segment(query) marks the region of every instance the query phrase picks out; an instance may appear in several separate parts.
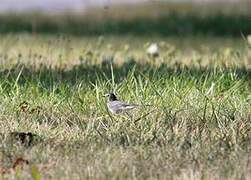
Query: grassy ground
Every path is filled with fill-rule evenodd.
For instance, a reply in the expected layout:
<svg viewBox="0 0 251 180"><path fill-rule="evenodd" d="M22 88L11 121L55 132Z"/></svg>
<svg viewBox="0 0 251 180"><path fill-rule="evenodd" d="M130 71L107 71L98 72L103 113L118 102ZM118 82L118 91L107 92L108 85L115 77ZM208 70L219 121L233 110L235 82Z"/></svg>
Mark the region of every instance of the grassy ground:
<svg viewBox="0 0 251 180"><path fill-rule="evenodd" d="M62 36L33 36L26 34L0 36L0 64L1 68L0 77L0 138L1 178L12 179L18 178L25 179L29 178L38 179L121 179L251 179L250 163L251 155L251 137L250 78L251 52L246 43L243 39L229 39L197 37L185 38L135 37L131 36L121 37L111 36L103 37L81 38ZM154 107L144 106L125 115L112 115L107 111L103 94L114 90L121 100L143 104L150 104ZM159 57L155 58L146 56L145 48L153 40L159 43L161 48ZM27 138L18 132L31 132Z"/></svg>

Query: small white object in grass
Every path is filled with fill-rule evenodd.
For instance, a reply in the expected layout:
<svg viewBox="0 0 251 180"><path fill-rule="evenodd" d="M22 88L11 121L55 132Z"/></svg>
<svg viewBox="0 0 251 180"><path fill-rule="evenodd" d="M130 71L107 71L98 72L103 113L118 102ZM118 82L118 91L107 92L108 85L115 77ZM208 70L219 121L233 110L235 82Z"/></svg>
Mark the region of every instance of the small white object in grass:
<svg viewBox="0 0 251 180"><path fill-rule="evenodd" d="M157 43L154 43L150 44L150 45L147 49L147 54L153 57L155 57L159 56L159 49Z"/></svg>
<svg viewBox="0 0 251 180"><path fill-rule="evenodd" d="M251 34L247 36L247 40L249 45L251 46Z"/></svg>
<svg viewBox="0 0 251 180"><path fill-rule="evenodd" d="M207 96L212 95L214 90L215 84L216 83L212 82L211 86L208 90L205 95Z"/></svg>

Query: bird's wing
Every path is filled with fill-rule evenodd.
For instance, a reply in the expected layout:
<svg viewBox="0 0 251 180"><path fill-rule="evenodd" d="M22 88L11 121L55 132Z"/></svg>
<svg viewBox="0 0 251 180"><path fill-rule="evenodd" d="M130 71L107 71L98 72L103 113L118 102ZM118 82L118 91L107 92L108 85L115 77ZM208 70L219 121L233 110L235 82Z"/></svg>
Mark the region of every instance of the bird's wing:
<svg viewBox="0 0 251 180"><path fill-rule="evenodd" d="M122 102L120 101L119 103L121 107L126 108L126 109L129 108L133 108L139 106L136 104L132 104L124 102Z"/></svg>
<svg viewBox="0 0 251 180"><path fill-rule="evenodd" d="M114 108L119 110L130 109L137 107L139 105L133 104L131 104L119 101L113 101L110 105L111 108Z"/></svg>

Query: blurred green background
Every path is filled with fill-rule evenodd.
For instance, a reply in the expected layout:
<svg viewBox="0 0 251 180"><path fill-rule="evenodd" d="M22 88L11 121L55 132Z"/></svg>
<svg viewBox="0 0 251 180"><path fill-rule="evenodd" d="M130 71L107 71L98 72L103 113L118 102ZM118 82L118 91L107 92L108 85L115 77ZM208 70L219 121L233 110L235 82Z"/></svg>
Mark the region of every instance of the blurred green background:
<svg viewBox="0 0 251 180"><path fill-rule="evenodd" d="M114 34L123 35L127 34L144 35L178 36L197 35L222 36L230 36L241 37L242 33L245 35L251 33L251 2L245 1L230 2L232 3L211 1L181 2L148 1L143 3L123 4L104 4L97 6L91 6L83 10L73 11L69 10L55 11L47 11L30 9L24 11L6 10L1 12L0 17L0 33L32 33L57 34L59 33L75 35L99 35Z"/></svg>

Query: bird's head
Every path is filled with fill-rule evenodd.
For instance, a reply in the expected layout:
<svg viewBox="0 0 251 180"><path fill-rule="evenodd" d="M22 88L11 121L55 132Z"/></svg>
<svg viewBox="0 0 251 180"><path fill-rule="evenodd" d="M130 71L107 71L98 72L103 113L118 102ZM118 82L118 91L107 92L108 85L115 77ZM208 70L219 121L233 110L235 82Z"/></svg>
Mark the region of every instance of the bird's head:
<svg viewBox="0 0 251 180"><path fill-rule="evenodd" d="M104 97L108 97L108 100L111 101L116 101L117 99L117 98L114 93L111 92L106 94L105 93Z"/></svg>

